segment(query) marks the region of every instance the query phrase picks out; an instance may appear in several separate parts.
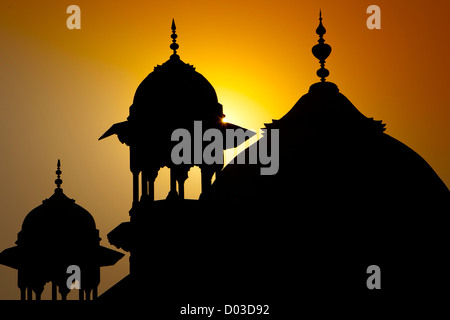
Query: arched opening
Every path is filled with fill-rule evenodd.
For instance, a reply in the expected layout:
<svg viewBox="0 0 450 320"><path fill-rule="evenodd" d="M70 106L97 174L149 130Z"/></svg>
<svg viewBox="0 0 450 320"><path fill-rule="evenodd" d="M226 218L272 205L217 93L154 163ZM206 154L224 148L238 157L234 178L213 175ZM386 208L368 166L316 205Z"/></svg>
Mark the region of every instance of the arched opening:
<svg viewBox="0 0 450 320"><path fill-rule="evenodd" d="M185 199L198 199L201 193L201 171L199 167L197 166L192 166L188 173L188 178L185 182Z"/></svg>
<svg viewBox="0 0 450 320"><path fill-rule="evenodd" d="M167 199L166 198L170 190L170 170L168 167L164 167L159 170L158 175L155 180L154 187L155 196L155 200Z"/></svg>

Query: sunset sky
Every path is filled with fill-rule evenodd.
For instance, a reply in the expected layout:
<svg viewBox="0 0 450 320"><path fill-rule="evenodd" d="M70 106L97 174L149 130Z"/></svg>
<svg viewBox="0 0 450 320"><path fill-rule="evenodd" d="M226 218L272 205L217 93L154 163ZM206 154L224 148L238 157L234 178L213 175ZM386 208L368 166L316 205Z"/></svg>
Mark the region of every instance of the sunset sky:
<svg viewBox="0 0 450 320"><path fill-rule="evenodd" d="M251 129L257 129L273 119L280 119L318 79L315 73L320 66L310 50L317 42L318 13L321 8L327 34L323 37L333 50L325 66L331 71L328 80L337 84L341 92L365 115L386 122L386 133L408 145L426 160L446 184L450 187L450 91L447 86L450 68L448 56L450 27L448 22L449 2L441 0L418 1L357 0L327 1L278 0L274 1L226 0L157 1L51 0L32 1L0 0L0 98L1 116L0 251L13 246L25 215L53 194L57 159L61 159L64 193L94 215L104 246L111 247L105 235L128 218L132 195L128 148L113 137L101 141L97 140L112 124L126 119L136 88L155 66L166 61L170 55L172 17L176 20L180 58L191 64L214 86L229 122ZM18 299L17 271L0 265L0 299ZM99 295L128 273L128 255L115 266L103 268ZM73 3L81 7L81 30L68 30L66 8ZM369 30L366 25L368 6L373 4L381 7L381 30ZM200 192L199 171L192 168L186 184L186 198L197 198ZM168 194L169 171L162 169L154 191L158 200ZM77 232L68 226L66 232Z"/></svg>

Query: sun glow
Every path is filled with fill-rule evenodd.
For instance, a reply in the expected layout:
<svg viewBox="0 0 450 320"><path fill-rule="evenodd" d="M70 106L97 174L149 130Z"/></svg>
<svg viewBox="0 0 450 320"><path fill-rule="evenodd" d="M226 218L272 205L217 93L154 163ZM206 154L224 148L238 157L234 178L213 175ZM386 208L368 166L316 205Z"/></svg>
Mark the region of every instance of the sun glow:
<svg viewBox="0 0 450 320"><path fill-rule="evenodd" d="M223 106L223 112L225 116L222 120L223 123L231 123L254 131L263 126L264 123L271 119L271 115L268 115L264 107L250 97L242 93L232 89L223 87L216 87L217 94L220 102Z"/></svg>

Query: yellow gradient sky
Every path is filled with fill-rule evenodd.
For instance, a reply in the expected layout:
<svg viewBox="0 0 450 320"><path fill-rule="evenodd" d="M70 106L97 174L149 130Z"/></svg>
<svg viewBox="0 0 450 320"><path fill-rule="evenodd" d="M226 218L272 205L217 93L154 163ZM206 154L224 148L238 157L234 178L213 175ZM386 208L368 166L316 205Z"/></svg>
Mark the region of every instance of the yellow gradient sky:
<svg viewBox="0 0 450 320"><path fill-rule="evenodd" d="M450 62L448 58L449 38L448 14L450 3L446 1L329 0L317 1L287 0L260 1L240 0L143 1L55 0L27 1L1 0L0 5L0 104L1 112L0 139L1 161L0 204L0 250L13 246L25 215L53 193L57 158L62 160L63 191L93 214L105 246L109 246L105 235L121 222L128 220L128 211L131 205L131 176L129 172L128 149L114 137L98 142L98 137L114 123L125 120L137 86L155 66L167 60L171 53L170 25L173 17L176 21L180 56L184 61L194 65L214 86L229 121L248 128L256 129L284 115L317 79L315 73L319 66L310 49L317 41L318 10L322 9L326 30L325 41L334 48L326 64L331 73L328 80L334 82L362 113L387 124L387 133L411 147L429 163L449 187L450 183L450 91L447 87ZM16 271L0 265L0 299L17 299L19 294ZM128 273L128 260L126 256L118 265L102 270L101 293ZM66 7L76 3L81 9L81 30L68 30ZM374 3L381 8L381 30L368 30L366 8ZM187 183L186 197L197 198L200 189L197 170L191 170L191 178ZM157 181L156 196L163 199L168 193L168 173L163 170Z"/></svg>

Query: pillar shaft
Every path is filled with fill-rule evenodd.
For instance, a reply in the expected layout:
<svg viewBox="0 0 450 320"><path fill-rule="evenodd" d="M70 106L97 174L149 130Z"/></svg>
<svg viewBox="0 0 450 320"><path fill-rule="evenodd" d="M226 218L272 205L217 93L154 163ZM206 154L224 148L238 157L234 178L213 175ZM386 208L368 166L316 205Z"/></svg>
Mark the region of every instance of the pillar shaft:
<svg viewBox="0 0 450 320"><path fill-rule="evenodd" d="M174 192L178 191L176 189L176 175L173 168L171 168L170 171L170 192Z"/></svg>
<svg viewBox="0 0 450 320"><path fill-rule="evenodd" d="M135 206L139 201L139 172L133 172L133 206Z"/></svg>
<svg viewBox="0 0 450 320"><path fill-rule="evenodd" d="M154 184L155 180L157 177L159 169L159 166L154 166L156 167L151 167L148 173L147 179L149 184L148 189L149 200L152 201L154 201L155 197L154 192L155 191Z"/></svg>
<svg viewBox="0 0 450 320"><path fill-rule="evenodd" d="M57 300L57 286L55 282L52 282L52 300Z"/></svg>
<svg viewBox="0 0 450 320"><path fill-rule="evenodd" d="M155 198L154 179L153 180L149 179L149 188L148 192L149 196L148 196L150 201L154 201Z"/></svg>
<svg viewBox="0 0 450 320"><path fill-rule="evenodd" d="M184 182L186 181L182 180L180 180L178 181L179 197L180 199L184 199L185 198L184 189Z"/></svg>
<svg viewBox="0 0 450 320"><path fill-rule="evenodd" d="M202 196L205 196L210 191L211 187L211 180L214 173L214 168L210 167L202 167L201 170L201 192Z"/></svg>
<svg viewBox="0 0 450 320"><path fill-rule="evenodd" d="M176 188L177 183L175 170L174 168L170 168L170 189L169 193L167 197L168 200L174 200L178 199L178 194Z"/></svg>
<svg viewBox="0 0 450 320"><path fill-rule="evenodd" d="M141 198L146 198L148 194L147 187L148 182L147 175L145 171L142 171L141 176L141 187L142 193Z"/></svg>
<svg viewBox="0 0 450 320"><path fill-rule="evenodd" d="M89 289L85 290L86 301L87 299L88 301L91 300L91 291L92 290Z"/></svg>

